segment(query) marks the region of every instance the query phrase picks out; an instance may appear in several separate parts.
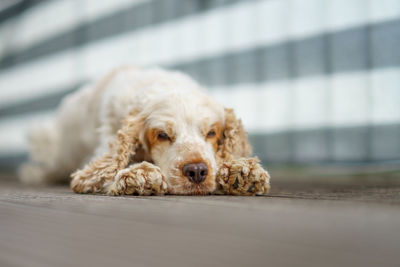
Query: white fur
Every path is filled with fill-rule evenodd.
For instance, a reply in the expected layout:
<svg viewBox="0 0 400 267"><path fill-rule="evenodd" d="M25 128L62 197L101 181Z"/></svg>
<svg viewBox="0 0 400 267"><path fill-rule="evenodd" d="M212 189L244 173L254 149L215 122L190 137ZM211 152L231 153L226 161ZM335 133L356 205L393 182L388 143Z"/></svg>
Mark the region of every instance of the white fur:
<svg viewBox="0 0 400 267"><path fill-rule="evenodd" d="M216 168L216 162L213 149L210 144L206 141L202 127L217 122L224 124L224 109L203 92L199 85L184 74L157 69L141 70L130 67L123 67L102 79L79 90L64 99L51 125L40 127L32 132L31 145L31 161L23 165L20 172L21 180L26 183L41 183L68 180L71 173L97 157L103 155L108 149L110 142L115 139L117 131L121 128L122 121L132 110L136 110L141 114L145 114L145 126L139 137L150 160L159 167L167 179L169 186L174 187L174 179L182 179L181 174L176 168L195 152L210 166L213 171L210 175L215 176ZM168 125L172 125L174 141L171 145L161 145L151 150L146 145L145 130L151 128L164 129Z"/></svg>

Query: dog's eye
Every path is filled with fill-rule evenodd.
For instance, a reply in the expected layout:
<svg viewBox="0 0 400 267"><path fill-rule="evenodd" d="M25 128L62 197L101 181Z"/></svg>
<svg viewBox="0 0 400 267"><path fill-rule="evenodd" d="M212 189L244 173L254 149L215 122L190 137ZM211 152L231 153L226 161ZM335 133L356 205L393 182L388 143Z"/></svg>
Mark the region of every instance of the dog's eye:
<svg viewBox="0 0 400 267"><path fill-rule="evenodd" d="M164 132L160 132L159 134L158 132L157 138L162 141L170 140L170 137Z"/></svg>
<svg viewBox="0 0 400 267"><path fill-rule="evenodd" d="M207 138L210 138L215 136L216 134L217 133L213 130L210 130L207 134Z"/></svg>

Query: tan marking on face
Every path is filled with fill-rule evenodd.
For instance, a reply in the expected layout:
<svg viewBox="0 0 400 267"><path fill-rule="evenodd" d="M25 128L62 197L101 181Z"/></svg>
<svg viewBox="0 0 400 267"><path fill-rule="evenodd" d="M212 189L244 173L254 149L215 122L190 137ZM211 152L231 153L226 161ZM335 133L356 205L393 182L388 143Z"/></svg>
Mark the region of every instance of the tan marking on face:
<svg viewBox="0 0 400 267"><path fill-rule="evenodd" d="M222 126L220 122L216 122L209 127L207 132L205 133L206 137L206 140L210 145L211 143L215 153L218 149L219 143L222 137ZM211 136L207 136L207 134L211 131L215 132L215 135Z"/></svg>
<svg viewBox="0 0 400 267"><path fill-rule="evenodd" d="M147 130L146 133L146 138L148 143L148 147L150 152L156 147L162 145L169 145L175 141L175 137L174 137L172 129L172 125L168 124L165 130L164 130L157 128L152 128ZM165 133L169 138L170 139L165 139L159 138L159 134L162 134L160 133Z"/></svg>

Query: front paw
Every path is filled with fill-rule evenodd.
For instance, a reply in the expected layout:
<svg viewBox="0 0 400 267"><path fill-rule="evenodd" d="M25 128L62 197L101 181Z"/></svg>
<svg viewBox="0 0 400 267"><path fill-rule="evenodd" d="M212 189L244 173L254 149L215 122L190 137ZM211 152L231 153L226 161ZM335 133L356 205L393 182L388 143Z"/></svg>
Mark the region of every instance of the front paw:
<svg viewBox="0 0 400 267"><path fill-rule="evenodd" d="M159 167L147 162L141 162L119 171L115 177L113 182L108 186L107 190L107 194L112 195L130 195L134 194L143 195L161 195L167 193L167 184L163 175Z"/></svg>
<svg viewBox="0 0 400 267"><path fill-rule="evenodd" d="M236 195L261 195L269 193L270 186L269 182L270 178L268 172L263 169L259 162L258 158L241 158L222 163L216 175L217 189L217 193Z"/></svg>

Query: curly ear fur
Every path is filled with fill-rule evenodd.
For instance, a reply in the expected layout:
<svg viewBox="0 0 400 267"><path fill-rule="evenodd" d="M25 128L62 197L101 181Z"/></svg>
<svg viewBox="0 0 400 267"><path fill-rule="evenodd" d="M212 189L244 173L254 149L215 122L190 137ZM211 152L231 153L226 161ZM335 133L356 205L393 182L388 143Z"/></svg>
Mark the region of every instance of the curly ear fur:
<svg viewBox="0 0 400 267"><path fill-rule="evenodd" d="M225 127L223 133L223 139L218 149L217 154L217 159L219 163L237 158L244 157L248 157L252 152L252 150L248 138L247 134L243 127L241 120L236 118L233 110L225 107Z"/></svg>
<svg viewBox="0 0 400 267"><path fill-rule="evenodd" d="M123 127L118 131L116 139L109 146L109 151L104 155L94 160L88 164L82 169L75 172L70 176L72 177L71 186L72 190L77 193L90 193L103 192L104 188L104 183L112 180L118 171L126 167L135 155L136 151L141 145L139 139L139 133L143 123L143 118L138 117L133 119L131 114L123 123Z"/></svg>

